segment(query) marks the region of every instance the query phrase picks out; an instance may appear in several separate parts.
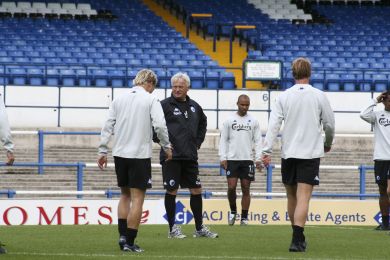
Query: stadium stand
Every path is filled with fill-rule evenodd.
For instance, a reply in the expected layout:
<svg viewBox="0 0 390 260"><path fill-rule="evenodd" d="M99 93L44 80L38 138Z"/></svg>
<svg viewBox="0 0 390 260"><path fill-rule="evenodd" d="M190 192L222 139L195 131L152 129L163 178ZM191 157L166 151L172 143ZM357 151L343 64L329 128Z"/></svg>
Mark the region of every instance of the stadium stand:
<svg viewBox="0 0 390 260"><path fill-rule="evenodd" d="M179 70L191 73L197 70L197 88L206 87L208 82L212 82L212 88L231 87L233 75L220 66L150 11L141 1L110 1L106 0L94 1L75 0L75 1L38 2L14 1L2 1L0 7L0 29L2 33L0 37L0 63L2 67L1 80L2 84L25 85L36 85L89 86L104 87L108 86L121 87L131 86L132 71L145 67L152 68L160 75L164 75L161 87L167 87L166 78L171 76L173 72ZM213 76L211 80L206 77L209 73ZM217 73L217 82L214 81Z"/></svg>
<svg viewBox="0 0 390 260"><path fill-rule="evenodd" d="M289 78L291 61L298 56L306 56L310 58L314 67L316 86L324 90L337 91L382 91L389 88L389 50L390 46L388 37L390 21L388 14L390 9L388 1L368 0L352 1L282 0L253 0L201 1L172 0L164 2L172 9L186 17L192 13L212 13L216 19L218 34L228 36L235 25L239 24L243 25L248 24L255 25L256 29L235 33L256 49L249 51L248 58L262 60L279 60L283 62L285 81L280 85L284 88L291 86L292 82ZM208 19L193 21L207 33L212 34L214 29L213 22Z"/></svg>

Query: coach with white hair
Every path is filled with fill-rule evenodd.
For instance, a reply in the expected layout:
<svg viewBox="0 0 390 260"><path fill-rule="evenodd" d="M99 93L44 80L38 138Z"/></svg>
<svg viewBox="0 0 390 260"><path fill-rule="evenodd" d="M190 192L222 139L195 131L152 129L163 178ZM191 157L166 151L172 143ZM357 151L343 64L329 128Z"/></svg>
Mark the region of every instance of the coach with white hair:
<svg viewBox="0 0 390 260"><path fill-rule="evenodd" d="M176 197L179 186L190 189L190 204L194 217L196 229L193 235L195 237L202 237L217 238L218 234L211 232L208 227L203 225L203 218L201 188L201 183L199 178L198 161L198 150L205 139L207 123L207 118L199 104L193 100L187 95L190 85L190 77L186 74L180 72L171 77L172 95L161 102L165 117L168 129L169 139L173 147L173 155L172 160L166 162L164 153L160 152L160 160L162 165L163 183L166 190L165 199L165 206L169 225L168 238L177 238L181 239L187 237L182 232L180 226L175 225Z"/></svg>

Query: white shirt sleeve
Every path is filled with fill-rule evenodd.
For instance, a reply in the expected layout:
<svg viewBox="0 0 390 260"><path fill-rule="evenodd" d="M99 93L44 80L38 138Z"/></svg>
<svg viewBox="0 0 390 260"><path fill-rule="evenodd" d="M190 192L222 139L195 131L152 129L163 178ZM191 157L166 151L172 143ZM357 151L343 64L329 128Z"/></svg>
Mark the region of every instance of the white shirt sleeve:
<svg viewBox="0 0 390 260"><path fill-rule="evenodd" d="M169 141L169 137L165 119L163 110L161 105L157 98L153 98L151 105L151 115L152 125L157 136L160 141L160 144L164 150L171 148L171 145Z"/></svg>
<svg viewBox="0 0 390 260"><path fill-rule="evenodd" d="M227 159L228 155L228 151L229 133L229 125L228 120L223 123L223 126L221 130L221 134L219 146L219 153L220 161L228 160Z"/></svg>
<svg viewBox="0 0 390 260"><path fill-rule="evenodd" d="M324 146L329 147L333 146L332 145L335 132L335 120L333 111L328 100L324 94L324 98L322 98L322 113L321 117L323 128L325 135L325 139Z"/></svg>
<svg viewBox="0 0 390 260"><path fill-rule="evenodd" d="M256 123L253 130L253 141L255 148L254 146L255 152L255 159L256 161L260 161L261 160L262 148L262 134L260 128L259 122L256 119Z"/></svg>
<svg viewBox="0 0 390 260"><path fill-rule="evenodd" d="M272 110L270 115L269 124L265 139L264 144L262 151L263 154L271 154L272 150L273 144L278 134L284 118L282 108L281 101L280 97L279 97Z"/></svg>
<svg viewBox="0 0 390 260"><path fill-rule="evenodd" d="M367 122L371 124L375 124L376 118L375 111L374 113L374 108L377 104L377 103L376 99L373 99L370 105L361 111L360 116L360 118Z"/></svg>
<svg viewBox="0 0 390 260"><path fill-rule="evenodd" d="M0 137L1 141L3 144L5 149L10 152L13 152L14 145L12 140L9 122L8 119L5 106L3 102L4 101L0 99Z"/></svg>
<svg viewBox="0 0 390 260"><path fill-rule="evenodd" d="M98 154L107 154L108 152L108 144L114 131L114 127L116 122L115 101L114 100L109 109L108 116L108 117L101 131L100 142L98 150Z"/></svg>

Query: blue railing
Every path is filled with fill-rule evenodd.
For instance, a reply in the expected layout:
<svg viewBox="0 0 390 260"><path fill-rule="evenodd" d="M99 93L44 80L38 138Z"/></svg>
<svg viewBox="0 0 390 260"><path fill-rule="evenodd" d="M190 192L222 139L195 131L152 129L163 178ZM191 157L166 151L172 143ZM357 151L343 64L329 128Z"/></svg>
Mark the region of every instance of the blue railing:
<svg viewBox="0 0 390 260"><path fill-rule="evenodd" d="M318 197L359 197L360 200L363 200L368 197L377 197L380 195L376 194L366 194L366 174L367 170L374 170L374 166L363 165L361 165L355 168L359 170L359 194L349 193L313 193L313 196ZM267 193L272 193L272 182L273 170L276 166L272 164L267 167L266 188ZM272 197L271 195L266 197L267 199L271 199ZM340 166L340 169L346 169L344 168ZM352 169L354 168L349 168Z"/></svg>
<svg viewBox="0 0 390 260"><path fill-rule="evenodd" d="M77 132L57 131L45 131L39 130L38 133L38 163L40 164L44 164L44 136L47 135L100 135L100 132ZM39 166L38 167L38 172L39 174L43 174L44 172L43 166L41 165Z"/></svg>
<svg viewBox="0 0 390 260"><path fill-rule="evenodd" d="M38 162L16 163L13 166L18 167L38 167L38 174L44 174L44 167L77 167L77 191L83 192L83 176L84 168L88 166L85 162L69 163L44 163L44 135L99 135L99 132L79 132L57 131L45 131L39 130L37 132L39 141L38 144ZM359 175L360 179L359 186L359 194L322 193L313 193L313 196L320 197L359 197L361 201L368 197L378 197L378 194L366 194L366 174L368 170L373 170L374 166L360 165L361 166L328 166L334 169L338 168L341 169L346 169L346 167L351 170L359 170ZM273 170L276 166L271 164L271 165L267 167L266 184L266 199L272 199L272 182ZM199 168L219 169L220 175L225 175L225 170L221 168L219 164L205 163L207 164L200 164ZM106 190L105 194L109 198L120 193L117 191ZM0 194L7 194L9 198L14 196L15 192L11 190L0 191ZM203 195L206 199L212 196L214 192L204 191ZM152 191L146 194L158 195L161 193ZM0 167L12 167L12 166L8 166L4 163L0 163ZM183 192L178 194L186 195L190 193ZM81 199L82 195L79 194L76 196Z"/></svg>
<svg viewBox="0 0 390 260"><path fill-rule="evenodd" d="M77 184L77 191L83 191L83 173L84 169L86 166L86 164L82 162L72 163L43 163L28 162L24 163L15 163L11 166L8 165L4 163L0 163L0 168L1 166L6 167L57 167L76 167L77 171L77 178L76 176ZM11 190L9 190L7 194L9 198L14 196L15 194L16 193ZM77 195L78 198L82 198L82 195Z"/></svg>

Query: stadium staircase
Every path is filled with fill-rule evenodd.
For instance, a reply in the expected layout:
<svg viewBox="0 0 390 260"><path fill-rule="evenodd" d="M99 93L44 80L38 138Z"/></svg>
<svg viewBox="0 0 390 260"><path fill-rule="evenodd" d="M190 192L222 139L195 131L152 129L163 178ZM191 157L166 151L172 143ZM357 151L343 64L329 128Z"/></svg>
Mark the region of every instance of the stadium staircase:
<svg viewBox="0 0 390 260"><path fill-rule="evenodd" d="M1 177L0 190L15 190L40 191L44 190L59 191L69 190L76 191L76 167L45 168L44 174L37 174L37 167L10 168L0 167L0 173ZM361 164L372 165L372 150L371 137L364 138L340 137L332 151L321 161L321 165L353 165L357 166ZM97 155L95 145L75 146L80 142L64 141L65 137L57 136L58 140L57 144L45 146L45 162L51 162L74 163L78 161L95 163ZM315 189L316 192L327 193L359 193L359 170L320 170L321 185ZM117 191L115 174L113 168L108 168L102 172L96 167L86 167L84 171L84 191L91 191L111 189ZM226 192L226 176L221 176L218 169L203 169L199 170L204 190L216 192ZM218 152L215 146L217 144L216 137L206 137L213 138L212 144L202 148L199 153L199 164L209 163L218 164ZM36 162L38 157L36 146L25 147L18 146L15 152L18 162ZM266 192L266 178L265 173L257 173L256 180L252 185L252 192ZM153 191L159 191L163 192L161 172L161 168L153 168ZM281 182L280 169L274 169L273 178L273 192L284 192L284 188ZM376 194L377 190L372 171L368 171L366 178L366 192ZM16 198L64 198L64 195L16 195ZM280 164L279 151L276 144L273 163ZM158 151L157 147L153 152L152 163L158 163ZM23 143L20 136L14 136L16 143ZM97 195L86 195L85 198L102 197ZM149 198L162 198L162 196L152 196ZM4 161L4 154L2 153L0 159ZM66 195L67 198L75 198L75 196ZM113 163L112 158L108 160Z"/></svg>
<svg viewBox="0 0 390 260"><path fill-rule="evenodd" d="M242 85L242 70L230 69L228 68L242 68L243 62L247 56L247 51L245 47L240 45L238 41L233 41L233 60L231 64L229 61L229 39L225 37L217 41L217 45L216 52L213 51L213 39L209 36L204 38L196 32L199 28L192 27L189 34L189 39L192 43L218 63L221 66L226 68L230 72L234 73L236 86L241 89ZM186 27L181 14L172 12L169 8L164 8L164 1L143 0L146 5L158 16L159 16L172 27L182 34L184 38L186 34ZM246 88L253 89L259 89L263 87L260 82L247 82Z"/></svg>

